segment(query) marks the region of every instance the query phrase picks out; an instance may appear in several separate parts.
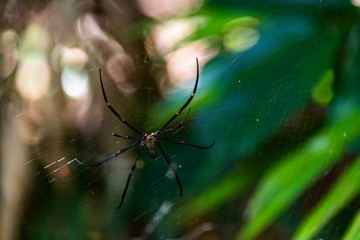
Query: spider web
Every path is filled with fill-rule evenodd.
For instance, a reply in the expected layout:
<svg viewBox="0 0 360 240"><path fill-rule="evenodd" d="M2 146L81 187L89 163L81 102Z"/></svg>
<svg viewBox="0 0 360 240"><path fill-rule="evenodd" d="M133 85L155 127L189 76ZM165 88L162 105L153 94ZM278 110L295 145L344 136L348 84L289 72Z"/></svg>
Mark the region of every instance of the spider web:
<svg viewBox="0 0 360 240"><path fill-rule="evenodd" d="M191 227L177 225L176 220L181 221L181 209L184 204L192 201L196 194L211 187L245 162L247 167L268 166L271 160L287 153L282 147L302 141L291 129L295 125L307 126L312 131L323 120L321 114L313 116L313 109L310 104L312 91L325 69L330 68L338 45L343 39L338 29L322 21L339 8L336 1L327 1L320 4L303 1L291 4L286 1L254 1L247 3L210 1L201 13L211 15L214 6L219 6L219 25L244 16L260 21L252 26L260 36L255 45L245 51L218 50L218 54L202 68L198 90L190 105L191 111L183 126L167 136L172 139L181 140L204 146L216 141L214 148L207 150L195 149L171 143L161 142L169 159L174 162L184 190L184 195L181 199L175 177L158 149L156 159L152 160L145 145L142 150L123 207L117 210L130 168L136 154L137 146L122 154L100 167L85 167L77 164L76 159L86 163L101 161L134 142L113 137L98 121L102 119L110 129L119 134L132 136L137 134L120 122L109 110L104 102L96 70L99 66L95 59L87 66L91 90L85 101L70 101L53 94L46 100L31 103L23 102L19 96L11 95L6 105L6 111L2 136L3 156L1 171L3 196L14 196L17 212L4 211L3 220L13 226L7 233L18 238L31 239L49 238L60 239L130 239L135 236L144 239L198 239L214 228L213 224L199 220ZM109 101L125 120L141 132L156 131L181 107L192 93L194 78L179 87L171 88L164 98L159 94L160 83L135 79L135 73L131 82L138 90L133 94L121 94L109 75L102 76ZM233 239L238 231L232 209L224 208L225 224L232 231L223 238ZM215 27L200 30L193 40L197 40L220 30ZM28 116L35 104L45 120ZM134 68L139 71L153 64L144 57L143 64ZM168 126L174 126L185 116L187 109ZM266 159L261 157L271 146L272 158ZM82 114L79 123L73 116ZM11 198L3 202L11 202Z"/></svg>

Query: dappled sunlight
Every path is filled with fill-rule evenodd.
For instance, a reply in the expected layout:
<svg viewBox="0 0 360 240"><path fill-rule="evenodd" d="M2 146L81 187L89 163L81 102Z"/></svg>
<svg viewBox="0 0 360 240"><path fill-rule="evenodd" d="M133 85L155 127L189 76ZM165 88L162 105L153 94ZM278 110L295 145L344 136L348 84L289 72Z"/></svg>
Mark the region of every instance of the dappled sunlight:
<svg viewBox="0 0 360 240"><path fill-rule="evenodd" d="M77 19L77 31L79 35L79 37L85 41L103 40L107 40L107 36L101 28L96 20L94 15L89 13L87 13Z"/></svg>
<svg viewBox="0 0 360 240"><path fill-rule="evenodd" d="M28 100L37 100L45 96L49 88L51 79L50 78L50 70L47 62L43 59L35 56L31 56L24 59L20 65L17 72L16 79L16 85L17 89L22 96Z"/></svg>
<svg viewBox="0 0 360 240"><path fill-rule="evenodd" d="M247 16L232 20L226 23L223 28L224 35L223 37L223 41L225 49L230 52L242 52L247 50L255 45L259 41L260 37L260 33L256 28L260 21L256 18Z"/></svg>
<svg viewBox="0 0 360 240"><path fill-rule="evenodd" d="M199 23L205 21L205 20L199 17L200 18L195 18L181 19L171 20L164 22L161 24L157 25L153 28L152 33L148 39L145 46L150 56L156 55L155 52L160 54L165 55L169 53L174 50L175 45L178 44L187 37L196 31Z"/></svg>
<svg viewBox="0 0 360 240"><path fill-rule="evenodd" d="M89 60L87 55L82 49L76 48L72 48L62 47L61 52L60 61L63 68L61 75L61 84L62 88L67 95L74 98L78 99L83 98L88 95L89 87L89 76L87 72L84 67Z"/></svg>
<svg viewBox="0 0 360 240"><path fill-rule="evenodd" d="M84 70L69 67L65 67L62 73L61 78L61 84L64 91L68 96L78 99L83 98L87 95L89 89L88 76L87 72L83 71Z"/></svg>
<svg viewBox="0 0 360 240"><path fill-rule="evenodd" d="M87 62L88 64L89 58L85 51L79 48L75 48L63 47L61 49L61 65L64 67L73 65L81 67L84 67Z"/></svg>
<svg viewBox="0 0 360 240"><path fill-rule="evenodd" d="M120 91L128 94L133 93L136 89L131 81L128 77L129 73L134 70L134 65L132 60L126 52L121 44L103 31L96 20L94 15L90 14L86 14L77 20L77 31L80 37L84 42L88 48L90 48L98 59L105 64L105 69Z"/></svg>
<svg viewBox="0 0 360 240"><path fill-rule="evenodd" d="M132 84L133 80L134 79L129 79L127 76L127 72L130 70L134 70L135 68L134 64L130 56L129 56L123 52L119 52L119 53L112 55L109 59L106 64L106 68L107 72L111 78L115 81L117 87L122 93L129 94L133 93L137 90L135 86Z"/></svg>
<svg viewBox="0 0 360 240"><path fill-rule="evenodd" d="M137 0L138 5L142 13L147 16L153 18L157 19L161 19L172 16L180 16L188 13L192 11L195 11L201 7L203 0L184 0L180 1L176 0L155 0L151 1L145 0Z"/></svg>
<svg viewBox="0 0 360 240"><path fill-rule="evenodd" d="M49 37L45 31L40 26L33 24L28 27L24 33L23 39L20 41L19 54L19 66L16 75L16 87L22 97L26 98L28 100L36 100L45 96L50 87L51 79L50 68L46 56L49 46Z"/></svg>
<svg viewBox="0 0 360 240"><path fill-rule="evenodd" d="M196 65L195 58L199 59L200 68L205 65L207 61L211 60L217 53L216 49L211 49L209 45L208 45L206 41L197 41L180 48L167 56L166 59L166 63L168 71L169 79L173 84L180 84L184 81L194 81L196 74Z"/></svg>
<svg viewBox="0 0 360 240"><path fill-rule="evenodd" d="M260 37L259 33L255 29L246 27L238 27L227 32L223 39L225 48L230 51L233 52L241 52L246 50L250 48L256 44Z"/></svg>
<svg viewBox="0 0 360 240"><path fill-rule="evenodd" d="M0 127L0 183L0 239L242 239L338 239L349 240L360 235L359 225L360 119L359 71L360 54L359 1L219 1L215 0L55 1L30 1L4 1L0 29ZM122 210L114 209L120 201L124 200Z"/></svg>
<svg viewBox="0 0 360 240"><path fill-rule="evenodd" d="M351 0L351 2L354 6L359 7L360 7L360 0Z"/></svg>

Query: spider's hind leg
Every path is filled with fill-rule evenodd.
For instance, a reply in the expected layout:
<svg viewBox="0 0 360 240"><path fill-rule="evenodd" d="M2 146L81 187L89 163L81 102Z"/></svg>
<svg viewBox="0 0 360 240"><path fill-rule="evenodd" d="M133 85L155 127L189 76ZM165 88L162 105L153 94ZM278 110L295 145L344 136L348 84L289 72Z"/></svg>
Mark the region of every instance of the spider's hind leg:
<svg viewBox="0 0 360 240"><path fill-rule="evenodd" d="M121 201L118 207L116 208L119 209L121 207L124 201L128 188L130 181L131 178L133 173L135 170L137 161L140 155L140 152L143 145L141 143L137 153L136 157L133 163L131 169L130 167L129 174L127 180L122 196Z"/></svg>
<svg viewBox="0 0 360 240"><path fill-rule="evenodd" d="M174 164L173 164L169 158L168 158L159 142L157 140L156 142L158 145L160 150L164 156L167 162L171 168L176 178L179 188L180 192L180 196L182 196L183 192L181 183L176 171L175 168Z"/></svg>
<svg viewBox="0 0 360 240"><path fill-rule="evenodd" d="M76 158L74 159L80 164L86 166L99 166L119 155L125 152L137 144L141 142L142 141L138 141L134 143L125 148L120 150L116 153L109 157L104 160L101 161L93 164L87 164L80 161Z"/></svg>

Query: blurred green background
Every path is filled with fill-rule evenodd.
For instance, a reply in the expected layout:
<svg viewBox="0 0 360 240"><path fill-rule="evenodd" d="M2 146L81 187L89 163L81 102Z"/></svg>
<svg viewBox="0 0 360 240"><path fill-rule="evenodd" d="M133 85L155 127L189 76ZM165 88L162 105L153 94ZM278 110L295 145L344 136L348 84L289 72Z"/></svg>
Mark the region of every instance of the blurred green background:
<svg viewBox="0 0 360 240"><path fill-rule="evenodd" d="M302 239L360 239L360 93L360 1L320 0L283 1L153 0L119 1L111 0L17 1L9 0L0 2L1 17L0 46L1 53L0 120L0 143L1 147L0 170L0 239L202 239ZM103 100L97 69L102 68L104 84L110 103L127 121L144 133L158 130L185 102L191 94L196 75L196 57L200 64L200 80L198 90L190 105L191 111L182 128L166 137L205 146L216 140L214 148L204 150L163 142L164 151L175 164L184 189L184 196L179 198L179 190L173 174L159 150L157 159L151 160L147 148L142 151L123 206L120 210L115 210L120 201L130 166L135 157L137 146L100 167L85 167L77 164L74 159L90 163L101 161L134 141L115 138L98 122L102 120L120 135L136 135L110 112ZM182 119L184 112L173 125Z"/></svg>

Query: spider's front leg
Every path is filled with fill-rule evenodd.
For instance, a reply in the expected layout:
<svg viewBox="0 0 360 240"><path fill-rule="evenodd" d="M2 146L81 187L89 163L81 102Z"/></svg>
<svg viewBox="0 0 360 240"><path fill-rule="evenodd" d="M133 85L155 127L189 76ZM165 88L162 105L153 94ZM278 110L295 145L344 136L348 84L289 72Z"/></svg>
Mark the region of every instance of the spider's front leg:
<svg viewBox="0 0 360 240"><path fill-rule="evenodd" d="M198 60L196 57L197 73L195 85L193 91L191 95L184 105L163 125L156 133L159 133L163 131L174 119L178 117L183 110L187 107L194 97L196 92L199 80L199 65Z"/></svg>
<svg viewBox="0 0 360 240"><path fill-rule="evenodd" d="M172 132L178 128L178 127L182 126L189 113L191 109L190 107L184 118L177 124L173 127L167 128L169 129L164 130L161 132L157 133L157 137L158 136L162 135L168 132Z"/></svg>
<svg viewBox="0 0 360 240"><path fill-rule="evenodd" d="M112 136L119 137L123 139L141 139L141 136L137 137L127 136L123 136L118 134L113 131L101 120L100 121L100 122L107 131L111 133Z"/></svg>

